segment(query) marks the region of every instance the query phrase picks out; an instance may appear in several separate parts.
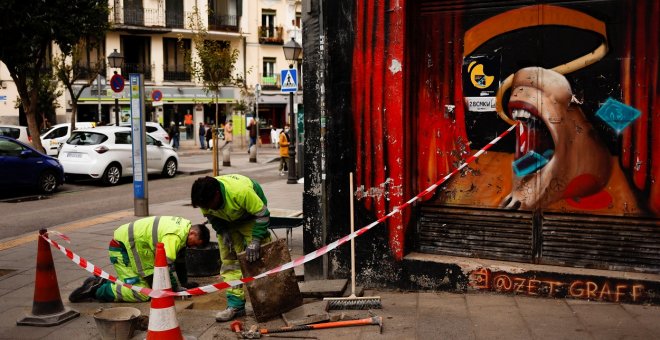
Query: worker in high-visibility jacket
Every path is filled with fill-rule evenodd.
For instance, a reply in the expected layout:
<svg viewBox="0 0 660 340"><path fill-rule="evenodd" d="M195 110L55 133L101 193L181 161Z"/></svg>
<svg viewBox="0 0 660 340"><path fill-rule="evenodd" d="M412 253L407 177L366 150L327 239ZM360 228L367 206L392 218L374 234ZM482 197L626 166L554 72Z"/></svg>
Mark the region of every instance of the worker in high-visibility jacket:
<svg viewBox="0 0 660 340"><path fill-rule="evenodd" d="M260 185L255 181L245 176L237 174L229 174L216 177L206 177L198 178L192 186L191 195L192 206L200 208L202 213L208 220L217 234L221 263L221 276L225 282L241 279L242 275L236 254L245 251L247 261L253 262L260 258L260 248L262 243L270 242L270 234L268 228L270 224L270 215L267 205L267 200ZM226 289L227 309L216 314L216 320L222 322L231 320L238 316L245 315L245 293L242 286Z"/></svg>
<svg viewBox="0 0 660 340"><path fill-rule="evenodd" d="M172 289L176 291L185 289L184 282L179 282L176 273L175 262L179 253L187 247L203 247L208 244L210 236L209 228L202 224L192 225L190 220L173 216L151 216L122 225L114 231L113 238L109 244L109 256L118 277L122 282L136 286L148 288L152 286L153 280L155 251L157 243L163 243L165 251L172 283ZM149 297L124 286L96 276L86 279L82 286L73 291L69 297L70 302L81 302L93 300L98 300L106 302L141 302L149 300Z"/></svg>

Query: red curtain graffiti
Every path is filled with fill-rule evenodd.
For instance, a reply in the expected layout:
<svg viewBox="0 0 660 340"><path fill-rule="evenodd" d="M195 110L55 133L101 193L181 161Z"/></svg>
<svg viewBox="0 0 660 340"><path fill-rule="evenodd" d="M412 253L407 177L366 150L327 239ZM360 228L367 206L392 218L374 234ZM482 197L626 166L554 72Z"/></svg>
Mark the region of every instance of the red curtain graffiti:
<svg viewBox="0 0 660 340"><path fill-rule="evenodd" d="M414 78L411 87L411 115L415 121L414 137L416 141L417 159L416 186L418 190L423 190L459 166L470 153L470 149L465 130L465 109L463 103L462 80L461 75L463 44L461 15L458 11L443 15L424 15L420 18L422 27L432 27L432 31L428 32L418 37L419 41L410 43L412 47L410 52L411 68L410 76ZM439 25L431 23L435 21L440 21Z"/></svg>
<svg viewBox="0 0 660 340"><path fill-rule="evenodd" d="M355 7L355 29L356 35L354 47L352 84L353 88L352 102L357 153L356 183L358 187L358 199L378 217L382 217L396 206L401 205L410 193L408 182L410 177L409 169L406 165L410 156L404 151L410 137L405 131L403 111L404 91L403 79L405 18L404 10L405 0L397 1L357 1ZM409 215L407 211L388 219L389 243L395 258L401 259L403 255L405 226ZM386 8L386 3L392 7Z"/></svg>
<svg viewBox="0 0 660 340"><path fill-rule="evenodd" d="M659 109L660 100L658 84L659 37L660 25L660 1L639 1L629 0L626 5L631 9L626 11L627 19L627 35L625 43L625 56L622 63L622 86L624 102L640 110L641 114L630 129L625 130L623 134L623 147L621 159L622 166L633 174L632 178L634 185L642 194L644 200L648 200L648 209L660 216L660 113Z"/></svg>
<svg viewBox="0 0 660 340"><path fill-rule="evenodd" d="M615 91L603 90L595 96L592 91L584 98L570 99L570 106L562 112L565 122L579 116L585 123L575 125L572 132L554 140L554 157L559 160L558 145L572 142L571 137L585 131L594 136L593 144L607 138L617 141L608 147L603 142L598 146L609 162L609 157L620 160L608 184L602 179L608 176L588 176L590 171L579 171L595 151L588 142L584 151L569 153L566 162L579 169L565 184L560 173L547 187L562 192L558 197L537 202L542 208L557 211L599 214L660 215L660 119L658 111L658 46L660 26L660 1L610 1L610 8L627 8L606 15L582 2L568 2L563 6L540 5L491 8L492 12L472 12L457 5L450 10L438 10L442 1L423 1L419 2L368 0L355 2L355 35L352 72L352 103L356 152L356 178L360 202L377 216L381 217L458 166L477 149L472 143L475 136L488 140L497 135L489 130L485 133L472 125L475 114L466 110L462 83L464 36L468 29L499 14L510 12L512 23L516 10L540 21L533 29L509 30L488 40L486 51L500 51L500 47L513 54L502 55L502 75L506 76L522 69L515 59L525 43L535 40L534 33L551 40L555 35L564 39L576 35L590 42L594 35L580 18L593 16L596 24L602 23L618 34L617 45L605 47L606 58L580 70L549 72L559 61L572 60L574 51L558 44L540 45L528 44L543 57L535 59L534 51L530 52L532 66L564 83L577 80L579 86L598 81L603 65L615 65L615 75L603 81ZM465 190L456 190L456 196L447 195L442 202L492 207L500 207L517 179L511 168L516 157L514 147L490 152L475 167L481 178L464 176L448 185L463 188L480 187L477 194L468 197ZM620 142L617 135L595 136L592 122L599 123L594 115L607 96L641 111L640 117L623 130ZM396 259L402 259L409 215L407 211L388 221L390 248ZM559 28L552 22L566 19L557 13L574 13L572 21L579 24ZM405 25L405 13L415 13L409 26ZM640 209L627 210L629 197ZM620 191L612 183L627 187ZM600 191L582 189L596 186ZM616 68L621 66L620 79ZM555 167L559 173L566 168ZM529 188L518 186L521 192Z"/></svg>

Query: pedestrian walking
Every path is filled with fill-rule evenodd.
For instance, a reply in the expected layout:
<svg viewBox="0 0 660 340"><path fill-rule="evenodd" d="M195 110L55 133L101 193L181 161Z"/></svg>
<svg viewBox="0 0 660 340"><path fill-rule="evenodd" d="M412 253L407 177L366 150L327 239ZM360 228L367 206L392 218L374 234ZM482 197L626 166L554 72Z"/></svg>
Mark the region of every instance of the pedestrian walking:
<svg viewBox="0 0 660 340"><path fill-rule="evenodd" d="M198 136L200 144L200 149L205 149L205 143L204 145L206 129L203 122L201 122L200 121L199 126Z"/></svg>
<svg viewBox="0 0 660 340"><path fill-rule="evenodd" d="M288 171L289 151L289 135L288 137L289 129L289 124L285 125L285 129L280 132L279 137L279 151L280 157L279 172L280 176L283 176L285 171Z"/></svg>

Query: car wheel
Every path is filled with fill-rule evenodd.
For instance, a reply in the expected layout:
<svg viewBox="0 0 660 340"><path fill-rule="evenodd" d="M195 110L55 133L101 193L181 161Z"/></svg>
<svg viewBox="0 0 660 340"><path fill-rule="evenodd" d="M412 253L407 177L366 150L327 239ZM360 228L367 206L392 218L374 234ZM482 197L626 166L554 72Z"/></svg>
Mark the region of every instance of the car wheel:
<svg viewBox="0 0 660 340"><path fill-rule="evenodd" d="M116 163L111 163L106 169L104 173L102 178L102 182L107 185L117 185L121 177L121 167Z"/></svg>
<svg viewBox="0 0 660 340"><path fill-rule="evenodd" d="M57 187L58 183L56 175L51 171L46 171L41 174L39 178L38 186L40 191L47 194L53 193Z"/></svg>
<svg viewBox="0 0 660 340"><path fill-rule="evenodd" d="M169 158L166 162L163 169L162 174L167 177L171 178L175 176L177 171L177 163L175 159L173 158Z"/></svg>

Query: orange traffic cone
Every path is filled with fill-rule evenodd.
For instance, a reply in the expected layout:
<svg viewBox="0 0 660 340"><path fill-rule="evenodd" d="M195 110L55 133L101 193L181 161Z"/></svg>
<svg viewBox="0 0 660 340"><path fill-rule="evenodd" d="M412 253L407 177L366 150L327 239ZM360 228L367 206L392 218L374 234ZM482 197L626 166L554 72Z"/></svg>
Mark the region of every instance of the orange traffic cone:
<svg viewBox="0 0 660 340"><path fill-rule="evenodd" d="M146 338L147 340L166 339L184 339L177 320L174 299L175 298L171 296L159 298L152 298L149 318L148 331ZM158 243L156 249L153 278L153 289L157 290L172 291L166 257L163 243Z"/></svg>
<svg viewBox="0 0 660 340"><path fill-rule="evenodd" d="M40 236L47 234L47 229L39 229L37 261L36 268L35 288L33 302L32 313L17 321L17 325L38 326L53 326L58 325L79 316L79 312L63 306L61 298L56 274L51 251L49 243Z"/></svg>

